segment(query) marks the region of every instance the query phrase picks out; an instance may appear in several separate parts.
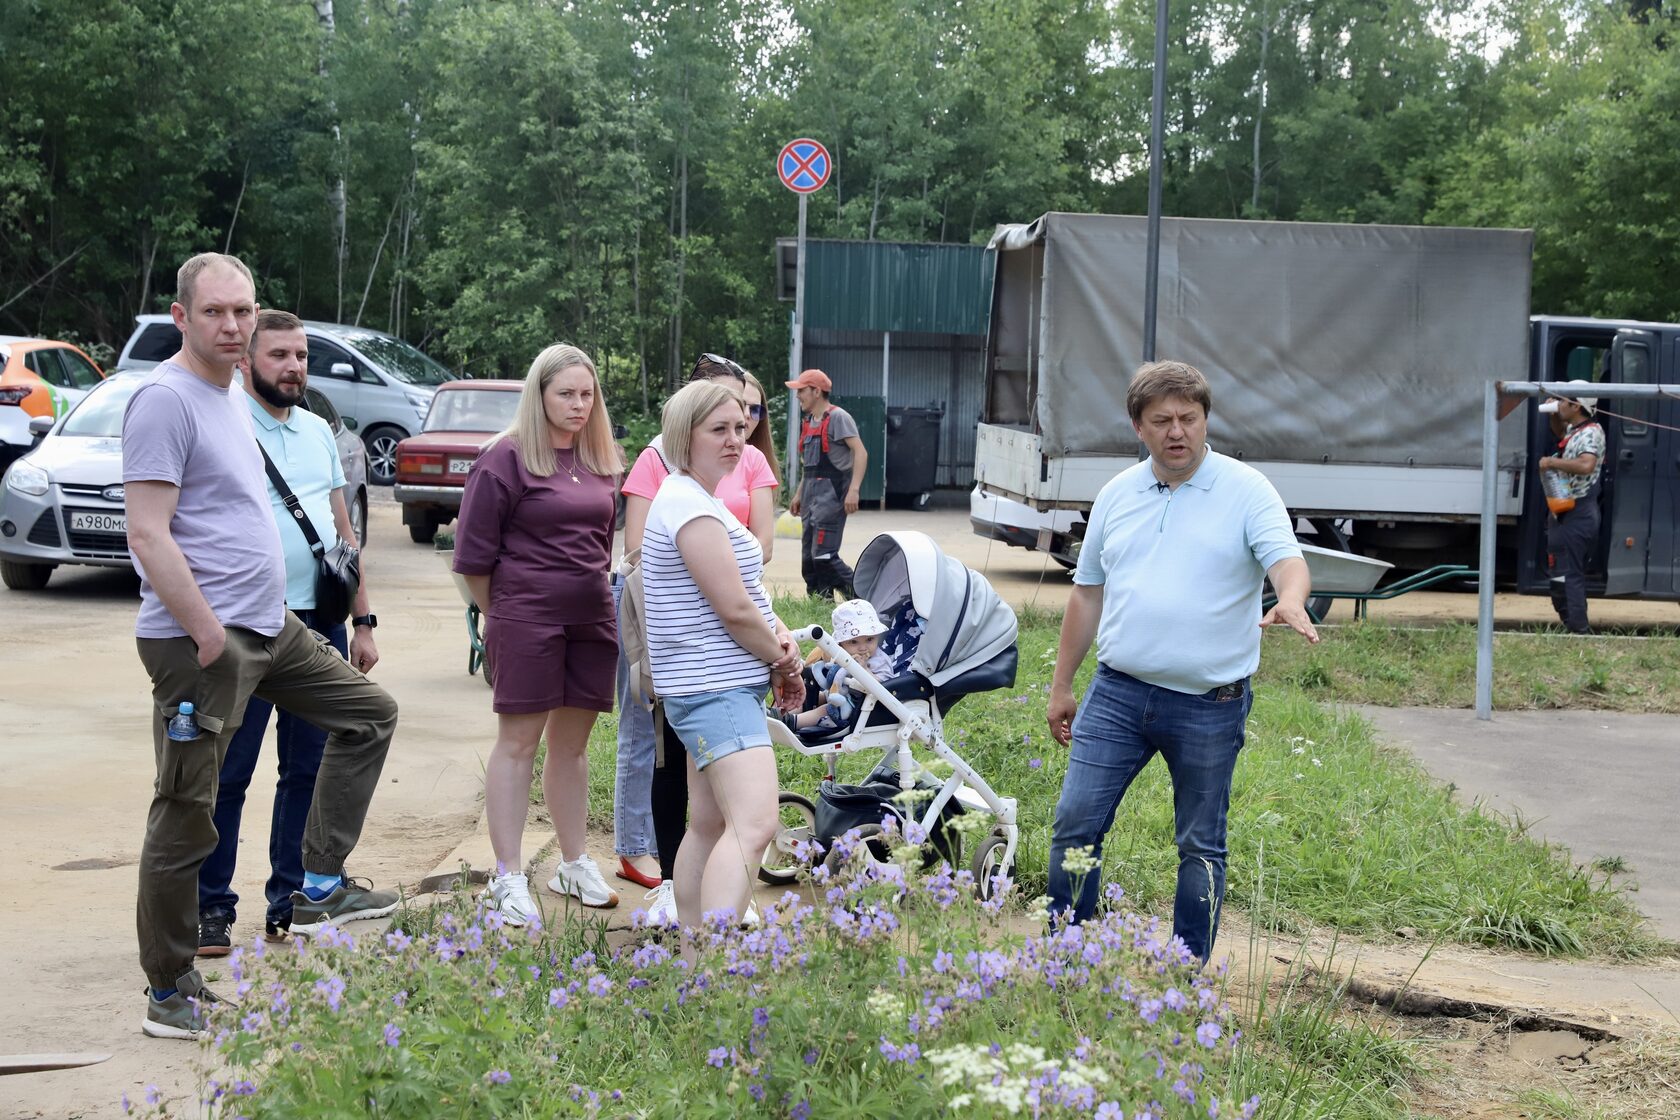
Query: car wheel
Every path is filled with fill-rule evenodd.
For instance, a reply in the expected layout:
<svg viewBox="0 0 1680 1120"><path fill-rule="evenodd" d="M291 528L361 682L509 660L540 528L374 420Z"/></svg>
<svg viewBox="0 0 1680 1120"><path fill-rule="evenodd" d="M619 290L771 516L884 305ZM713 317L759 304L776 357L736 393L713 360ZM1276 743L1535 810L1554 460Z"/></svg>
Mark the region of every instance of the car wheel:
<svg viewBox="0 0 1680 1120"><path fill-rule="evenodd" d="M55 565L26 563L0 559L0 579L10 590L27 591L37 591L45 588Z"/></svg>
<svg viewBox="0 0 1680 1120"><path fill-rule="evenodd" d="M352 530L355 535L359 547L365 549L367 545L367 515L368 501L365 491L357 494L350 507L349 514Z"/></svg>
<svg viewBox="0 0 1680 1120"><path fill-rule="evenodd" d="M419 544L427 544L433 542L438 526L437 522L429 519L419 523L411 523L407 526L412 542Z"/></svg>
<svg viewBox="0 0 1680 1120"><path fill-rule="evenodd" d="M390 485L394 482L397 444L407 436L400 429L381 425L370 430L364 438L368 454L369 481L380 486Z"/></svg>

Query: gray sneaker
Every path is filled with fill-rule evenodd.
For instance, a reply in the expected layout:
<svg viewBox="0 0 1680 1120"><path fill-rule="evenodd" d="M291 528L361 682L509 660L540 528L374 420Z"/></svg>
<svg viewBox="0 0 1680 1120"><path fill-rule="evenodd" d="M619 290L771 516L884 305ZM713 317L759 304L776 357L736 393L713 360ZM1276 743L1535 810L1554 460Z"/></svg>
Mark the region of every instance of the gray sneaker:
<svg viewBox="0 0 1680 1120"><path fill-rule="evenodd" d="M315 934L325 925L337 926L353 920L378 918L390 915L398 906L400 899L398 892L374 890L369 880L358 880L345 876L337 889L325 899L318 902L310 899L302 890L295 891L292 896L293 915L290 929L295 934Z"/></svg>
<svg viewBox="0 0 1680 1120"><path fill-rule="evenodd" d="M151 1037L194 1041L208 1034L208 1020L221 1009L236 1008L237 1004L221 998L206 986L195 968L177 979L175 993L163 1000L156 999L151 988L147 987L148 1007L142 1023L143 1033Z"/></svg>

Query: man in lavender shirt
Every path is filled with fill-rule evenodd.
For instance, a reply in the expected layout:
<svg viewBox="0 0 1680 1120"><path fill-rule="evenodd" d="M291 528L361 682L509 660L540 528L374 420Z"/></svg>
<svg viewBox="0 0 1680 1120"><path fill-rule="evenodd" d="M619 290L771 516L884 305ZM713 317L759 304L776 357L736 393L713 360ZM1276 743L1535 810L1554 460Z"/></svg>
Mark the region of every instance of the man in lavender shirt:
<svg viewBox="0 0 1680 1120"><path fill-rule="evenodd" d="M142 1032L153 1037L191 1039L203 1036L212 1006L225 1002L207 988L192 962L198 946L197 874L218 840L212 817L222 759L252 694L286 709L329 732L303 842L304 888L293 895L293 932L313 933L323 925L391 913L398 896L346 878L343 861L355 846L395 728L396 703L286 609L283 551L266 492L266 477L243 393L230 391L237 363L249 344L258 309L249 269L235 257L206 252L190 259L180 268L172 316L182 335L182 350L156 369L129 400L122 429L129 546L143 583L136 632L140 659L152 681L152 733L157 772L140 860L137 923L141 962L150 987ZM172 739L167 726L186 700L193 704L197 738Z"/></svg>

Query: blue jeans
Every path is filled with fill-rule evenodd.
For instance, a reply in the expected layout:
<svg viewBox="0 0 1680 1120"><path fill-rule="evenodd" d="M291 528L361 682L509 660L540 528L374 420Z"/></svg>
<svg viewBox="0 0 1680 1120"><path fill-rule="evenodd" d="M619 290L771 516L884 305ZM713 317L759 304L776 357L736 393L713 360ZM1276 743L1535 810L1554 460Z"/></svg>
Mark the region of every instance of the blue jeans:
<svg viewBox="0 0 1680 1120"><path fill-rule="evenodd" d="M282 709L277 722L277 774L269 842L270 875L266 883L267 921L289 925L292 912L291 894L303 886L302 841L328 733ZM234 916L239 896L230 887L237 860L240 823L248 786L254 772L274 705L252 694L247 704L241 725L229 742L219 775L213 820L218 836L216 847L200 868L198 886L200 915L221 912ZM347 653L347 629L342 623L321 632L342 655ZM305 626L316 629L313 610L293 611Z"/></svg>
<svg viewBox="0 0 1680 1120"><path fill-rule="evenodd" d="M1195 957L1207 961L1216 937L1227 869L1226 824L1232 777L1253 697L1248 683L1194 695L1154 686L1100 664L1072 726L1072 750L1054 820L1049 867L1050 910L1053 914L1071 911L1074 922L1092 917L1099 896L1101 847L1128 786L1157 751L1170 772L1174 795L1175 837L1179 858L1172 928ZM1100 868L1084 876L1074 899L1074 878L1062 866L1067 850L1090 846Z"/></svg>
<svg viewBox="0 0 1680 1120"><path fill-rule="evenodd" d="M618 711L616 768L614 801L615 852L623 857L657 854L651 799L655 764L655 732L652 713L629 695L629 667L621 647L617 662L616 693ZM620 610L623 585L615 575L612 583L615 611ZM624 622L620 612L619 625L622 635Z"/></svg>

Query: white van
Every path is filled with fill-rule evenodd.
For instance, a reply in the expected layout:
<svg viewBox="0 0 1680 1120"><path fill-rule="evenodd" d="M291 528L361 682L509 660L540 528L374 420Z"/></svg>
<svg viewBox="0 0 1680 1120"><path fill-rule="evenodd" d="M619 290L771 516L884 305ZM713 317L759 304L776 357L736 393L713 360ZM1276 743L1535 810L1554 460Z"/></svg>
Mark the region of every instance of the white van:
<svg viewBox="0 0 1680 1120"><path fill-rule="evenodd" d="M402 339L371 329L311 321L303 322L309 341L308 383L329 399L348 425L358 432L368 450L369 483L389 486L395 479L395 445L420 430L437 386L458 376ZM137 328L125 345L117 366L127 369L148 369L180 350L180 334L167 314L137 315Z"/></svg>

